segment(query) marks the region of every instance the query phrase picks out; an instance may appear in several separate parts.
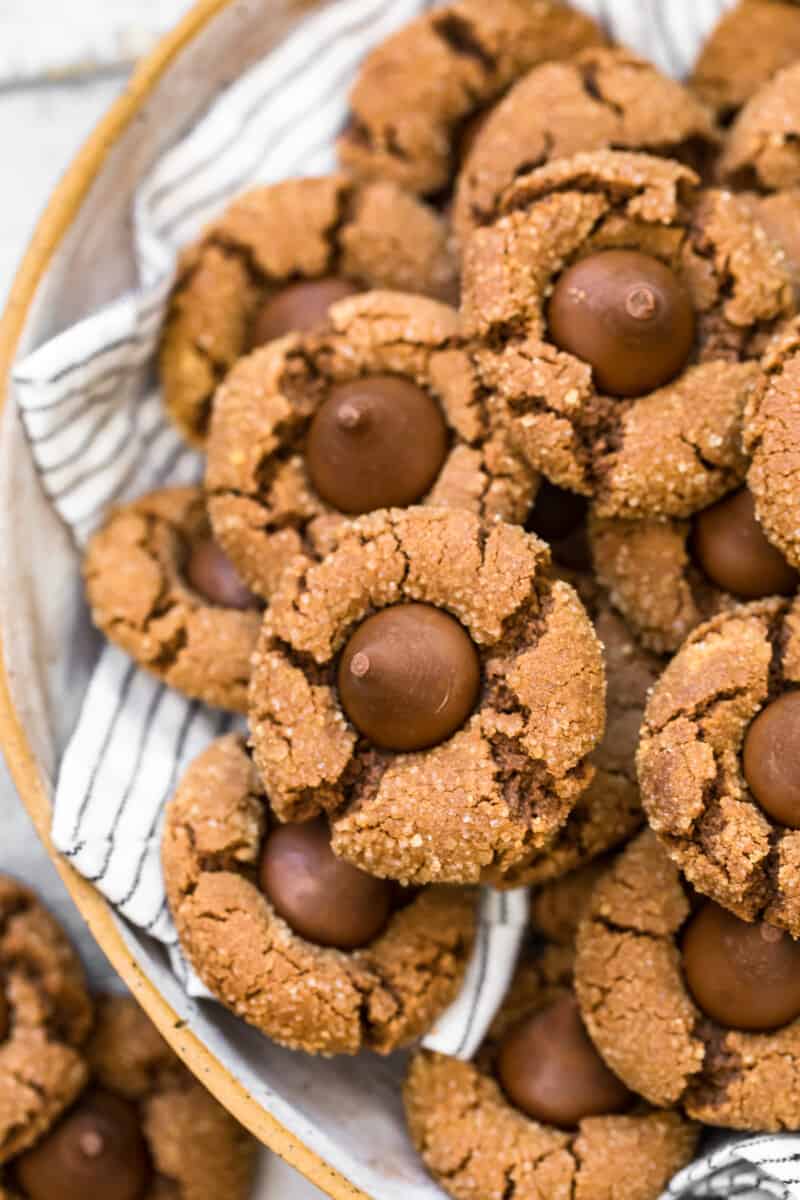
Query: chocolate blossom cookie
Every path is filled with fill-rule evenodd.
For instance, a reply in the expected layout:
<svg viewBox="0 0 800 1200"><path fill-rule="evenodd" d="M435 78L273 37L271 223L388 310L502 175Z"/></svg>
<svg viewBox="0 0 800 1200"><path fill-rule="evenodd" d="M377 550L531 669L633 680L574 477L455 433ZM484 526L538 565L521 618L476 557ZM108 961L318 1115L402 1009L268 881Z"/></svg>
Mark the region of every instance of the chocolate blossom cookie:
<svg viewBox="0 0 800 1200"><path fill-rule="evenodd" d="M323 323L332 302L369 287L385 287L450 299L456 291L456 269L447 246L447 228L437 213L387 180L361 185L337 173L327 177L290 180L250 191L237 198L180 257L177 282L170 302L160 354L160 371L167 411L185 437L200 448L205 444L214 391L230 367L249 349L290 332L307 330Z"/></svg>
<svg viewBox="0 0 800 1200"><path fill-rule="evenodd" d="M746 1130L796 1130L800 1124L800 944L773 924L744 922L713 902L696 897L651 831L644 832L622 853L592 893L590 911L579 932L575 976L581 1011L589 1034L611 1070L632 1089L655 1105L680 1105L689 1117L713 1125Z"/></svg>
<svg viewBox="0 0 800 1200"><path fill-rule="evenodd" d="M642 644L661 654L676 651L696 625L742 601L794 594L800 583L800 577L779 548L780 540L760 514L762 504L768 513L784 512L784 525L788 527L791 500L782 511L779 493L756 499L753 490L743 486L685 521L652 519L639 521L611 518L592 518L588 524L596 574ZM768 445L784 427L761 422L759 427L768 429L764 439ZM759 481L760 457L758 466L751 464L749 478Z"/></svg>
<svg viewBox="0 0 800 1200"><path fill-rule="evenodd" d="M345 516L410 504L464 507L491 519L523 520L539 481L507 444L503 431L489 431L484 395L460 335L457 312L436 301L402 293L372 292L335 304L327 331L284 338L239 361L217 393L208 450L206 485L210 515L217 539L252 590L268 598L287 564L299 552L323 556L336 526Z"/></svg>
<svg viewBox="0 0 800 1200"><path fill-rule="evenodd" d="M13 1163L13 1195L29 1200L80 1200L101 1195L120 1200L214 1200L221 1196L235 1200L248 1200L256 1166L256 1143L181 1065L132 998L121 996L99 998L96 1027L85 1051L91 1072L91 1084L58 1124Z"/></svg>
<svg viewBox="0 0 800 1200"><path fill-rule="evenodd" d="M572 587L548 576L548 547L518 526L483 522L466 511L414 508L379 512L342 526L329 555L318 565L299 558L289 567L266 613L251 680L249 720L254 758L279 819L289 822L327 813L335 852L365 870L406 883L501 881L510 874L515 880L557 834L594 773L586 758L603 736L604 680L601 650L590 622Z"/></svg>
<svg viewBox="0 0 800 1200"><path fill-rule="evenodd" d="M501 195L517 176L554 159L604 148L643 150L701 165L717 147L718 137L711 112L681 84L660 73L656 67L623 48L592 47L566 62L549 62L536 67L514 85L488 114L474 137L456 182L453 218L455 229L462 242L474 227L494 219Z"/></svg>
<svg viewBox="0 0 800 1200"><path fill-rule="evenodd" d="M762 86L741 110L728 133L718 167L719 177L731 186L758 191L780 191L800 185L800 63L796 61Z"/></svg>
<svg viewBox="0 0 800 1200"><path fill-rule="evenodd" d="M641 154L601 151L556 161L519 178L505 193L496 223L475 230L464 249L463 310L466 332L484 340L475 360L495 418L533 468L564 488L591 496L601 516L686 516L712 502L744 480L747 464L740 445L742 411L759 379L758 357L767 331L792 311L792 287L781 252L751 218L746 203L728 192L698 190L696 175L680 164Z"/></svg>
<svg viewBox="0 0 800 1200"><path fill-rule="evenodd" d="M740 606L698 627L668 666L649 698L637 758L643 805L651 825L692 886L746 920L763 919L800 937L800 787L798 691L800 680L800 611L797 600L773 599Z"/></svg>
<svg viewBox="0 0 800 1200"><path fill-rule="evenodd" d="M459 0L424 14L376 47L365 61L350 93L351 119L337 146L342 163L362 178L392 179L419 194L435 194L447 188L457 168L459 136L515 79L539 62L569 58L579 50L606 41L595 22L555 0Z"/></svg>
<svg viewBox="0 0 800 1200"><path fill-rule="evenodd" d="M85 1086L87 1071L81 1049L91 1026L92 1008L82 967L62 929L29 889L8 876L0 875L0 1164L6 1164L42 1136ZM7 1180L0 1165L0 1195Z"/></svg>
<svg viewBox="0 0 800 1200"><path fill-rule="evenodd" d="M250 662L260 626L259 600L246 588L211 533L203 490L198 487L175 487L158 490L114 510L89 543L83 566L87 595L95 625L110 639L161 680L185 694L224 709L246 712Z"/></svg>
<svg viewBox="0 0 800 1200"><path fill-rule="evenodd" d="M503 1007L473 1063L422 1050L413 1057L403 1092L410 1135L430 1174L454 1200L502 1200L512 1192L519 1198L561 1200L613 1197L617 1200L656 1200L672 1175L692 1158L698 1130L675 1111L656 1111L637 1098L605 1065L586 1034L570 983L572 950L548 944L524 956Z"/></svg>
<svg viewBox="0 0 800 1200"><path fill-rule="evenodd" d="M167 893L183 949L206 985L227 1007L279 1043L317 1055L352 1054L365 1047L385 1054L423 1034L457 993L473 941L476 897L472 889L435 887L406 893L394 884L370 876L333 856L326 822L317 820L279 825L242 739L229 735L215 742L192 763L167 811L162 853Z"/></svg>
<svg viewBox="0 0 800 1200"><path fill-rule="evenodd" d="M728 120L778 71L800 58L800 9L796 4L774 0L739 0L738 4L723 15L702 49L693 71L689 85L703 101L716 111L722 120Z"/></svg>

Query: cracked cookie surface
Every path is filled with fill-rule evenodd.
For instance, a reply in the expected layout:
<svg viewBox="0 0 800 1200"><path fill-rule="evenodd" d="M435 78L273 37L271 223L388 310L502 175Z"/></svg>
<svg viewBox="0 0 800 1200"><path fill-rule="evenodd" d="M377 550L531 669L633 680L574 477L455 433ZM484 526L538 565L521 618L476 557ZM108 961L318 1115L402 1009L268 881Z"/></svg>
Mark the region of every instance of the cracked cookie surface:
<svg viewBox="0 0 800 1200"><path fill-rule="evenodd" d="M739 0L738 4L723 16L704 45L693 70L690 85L703 101L715 110L722 119L728 118L737 111L778 71L800 58L800 11L795 4L771 0Z"/></svg>
<svg viewBox="0 0 800 1200"><path fill-rule="evenodd" d="M0 878L0 1164L8 1161L43 1136L86 1084L87 1071L80 1047L87 1037L92 1019L92 1009L81 964L59 925L41 905L33 892L7 875Z"/></svg>
<svg viewBox="0 0 800 1200"><path fill-rule="evenodd" d="M511 1105L493 1074L494 1045L508 1028L570 990L571 953L561 947L547 946L542 953L523 959L504 1005L474 1063L426 1051L418 1052L412 1060L403 1094L410 1135L430 1174L454 1200L502 1200L512 1194L520 1200L651 1200L657 1197L671 1176L692 1157L697 1138L696 1129L675 1112L655 1112L640 1103L630 1114L584 1118L574 1133L532 1119Z"/></svg>
<svg viewBox="0 0 800 1200"><path fill-rule="evenodd" d="M96 1025L85 1051L94 1084L136 1105L154 1174L144 1200L214 1200L223 1195L229 1200L248 1200L256 1171L257 1143L194 1078L173 1053L133 998L126 996L104 996L98 1000Z"/></svg>
<svg viewBox="0 0 800 1200"><path fill-rule="evenodd" d="M742 412L760 377L757 360L767 333L792 310L792 281L782 253L751 218L746 201L726 192L697 189L697 177L685 166L646 155L601 150L554 162L519 178L505 193L496 223L474 230L465 248L462 313L466 331L484 343L474 355L479 375L490 396L490 412L529 464L560 487L594 497L595 510L602 516L686 516L717 499L743 480L747 464L740 445ZM644 253L669 267L690 298L696 321L695 343L687 364L673 381L635 399L604 396L597 390L590 365L551 342L545 313L551 289L564 267L588 255L621 247Z"/></svg>
<svg viewBox="0 0 800 1200"><path fill-rule="evenodd" d="M768 536L793 566L800 568L800 321L796 320L771 347L764 360L765 382L754 396L745 414L743 441L751 460L748 475L748 486L754 497L759 520Z"/></svg>
<svg viewBox="0 0 800 1200"><path fill-rule="evenodd" d="M411 382L433 399L447 426L447 451L440 469L422 502L426 505L465 508L489 519L523 520L538 485L538 478L508 446L503 433L489 431L484 397L460 334L457 312L435 301L402 293L372 292L336 304L331 311L331 329L320 334L287 337L241 360L225 380L215 400L206 476L209 510L216 537L250 588L267 598L273 592L287 563L300 551L322 557L343 514L324 501L311 484L306 455L312 422L333 386L371 375L389 375Z"/></svg>
<svg viewBox="0 0 800 1200"><path fill-rule="evenodd" d="M649 822L693 887L746 920L763 919L800 937L800 890L797 883L800 854L800 832L775 823L756 801L747 784L741 760L744 739L751 722L770 701L800 684L800 611L795 600L772 599L739 606L698 627L668 666L650 696L637 757L642 800Z"/></svg>
<svg viewBox="0 0 800 1200"><path fill-rule="evenodd" d="M383 933L364 948L348 953L312 944L291 931L255 884L255 867L268 822L274 820L254 766L240 738L228 736L212 744L190 767L167 811L162 854L167 893L184 951L207 986L227 1007L279 1043L317 1055L353 1054L365 1047L385 1054L423 1034L456 994L473 941L476 894L464 888L426 888L392 916Z"/></svg>
<svg viewBox="0 0 800 1200"><path fill-rule="evenodd" d="M420 17L380 44L367 58L350 93L351 120L337 147L342 164L364 178L393 179L416 193L431 194L445 190L455 173L457 154L454 148L462 129L526 70L543 61L568 58L585 47L606 41L597 24L581 14L552 0L494 0L489 6L482 0L460 0Z"/></svg>
<svg viewBox="0 0 800 1200"><path fill-rule="evenodd" d="M603 650L606 680L606 726L603 738L589 760L595 771L589 786L578 799L566 822L551 841L518 873L512 872L506 883L533 885L571 872L624 842L638 829L644 819L636 777L635 758L639 728L648 690L659 676L663 665L657 657L638 645L624 621L612 610L605 594L588 573L562 570L557 574L576 589L588 612Z"/></svg>
<svg viewBox="0 0 800 1200"><path fill-rule="evenodd" d="M658 72L657 68L623 48L590 48L569 61L544 63L519 80L486 117L464 161L456 184L453 219L458 238L463 241L473 227L494 219L501 195L517 176L554 159L606 148L642 150L692 163L701 161L715 148L717 137L711 113L682 85Z"/></svg>
<svg viewBox="0 0 800 1200"><path fill-rule="evenodd" d="M193 588L184 574L192 546L208 539L210 532L204 492L200 487L176 487L156 491L115 510L90 543L82 566L93 623L111 640L162 681L189 696L224 709L246 712L251 655L256 644L261 618L257 609L242 610L215 605Z"/></svg>
<svg viewBox="0 0 800 1200"><path fill-rule="evenodd" d="M608 1065L634 1090L656 1105L680 1105L690 1117L709 1124L748 1130L796 1129L800 1118L800 1020L771 1033L747 1033L720 1027L701 1013L685 987L678 939L692 909L691 892L652 831L646 831L630 844L593 891L589 914L579 933L575 972L577 991L585 1024Z"/></svg>
<svg viewBox="0 0 800 1200"><path fill-rule="evenodd" d="M692 525L690 521L652 519L636 521L617 518L591 517L589 523L589 533L595 570L600 581L608 591L612 604L623 616L640 643L658 654L674 653L699 624L736 603L732 597L714 585L693 559L690 550Z"/></svg>
<svg viewBox="0 0 800 1200"><path fill-rule="evenodd" d="M359 288L384 287L452 299L456 288L456 269L448 248L446 225L434 211L387 180L361 185L338 173L327 177L289 180L248 192L233 201L222 215L208 226L202 237L183 252L166 322L160 354L160 369L166 410L185 437L200 448L205 444L215 388L235 362L251 348L253 323L261 305L287 284L333 276L348 280Z"/></svg>
<svg viewBox="0 0 800 1200"><path fill-rule="evenodd" d="M727 135L718 166L719 177L728 185L765 191L779 191L800 186L800 62L779 72L752 97L738 115Z"/></svg>
<svg viewBox="0 0 800 1200"><path fill-rule="evenodd" d="M249 714L254 759L281 820L296 820L327 812L335 852L370 873L410 882L499 882L522 871L552 841L595 772L586 759L603 736L605 683L600 645L574 589L548 576L548 547L516 526L483 523L467 511L416 508L379 512L341 527L333 551L319 564L295 560L271 601L254 661ZM480 661L482 680L477 706L460 730L433 748L415 753L387 753L359 735L343 714L335 684L338 653L355 627L376 611L410 600L436 606L457 619L472 639Z"/></svg>

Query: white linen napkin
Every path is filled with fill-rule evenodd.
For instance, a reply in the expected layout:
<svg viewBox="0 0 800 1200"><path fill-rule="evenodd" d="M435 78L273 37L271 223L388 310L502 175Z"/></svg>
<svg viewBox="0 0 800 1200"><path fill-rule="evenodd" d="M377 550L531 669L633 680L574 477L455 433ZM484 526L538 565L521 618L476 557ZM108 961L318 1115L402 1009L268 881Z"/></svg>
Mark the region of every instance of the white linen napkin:
<svg viewBox="0 0 800 1200"><path fill-rule="evenodd" d="M228 88L187 136L163 157L138 189L133 216L140 286L31 353L13 372L14 394L43 488L80 548L111 505L165 484L192 482L202 476L202 463L165 420L151 370L178 250L241 189L295 175L323 174L335 167L334 138L345 121L347 88L368 48L428 6L425 0L340 0L322 13L309 17L282 45ZM236 726L238 720L181 697L135 666L119 649L109 645L100 652L75 730L61 762L54 805L53 842L128 920L168 946L176 975L192 996L208 994L181 957L165 898L159 857L160 828L164 805L189 762L213 738ZM527 923L527 894L521 889L507 893L484 892L479 934L462 992L425 1041L431 1048L468 1059L479 1045L508 985ZM701 39L731 0L577 0L576 5L605 21L613 33L675 75L686 73ZM681 1173L668 1193L671 1198L714 1195L800 1196L800 1139L788 1136L737 1140Z"/></svg>

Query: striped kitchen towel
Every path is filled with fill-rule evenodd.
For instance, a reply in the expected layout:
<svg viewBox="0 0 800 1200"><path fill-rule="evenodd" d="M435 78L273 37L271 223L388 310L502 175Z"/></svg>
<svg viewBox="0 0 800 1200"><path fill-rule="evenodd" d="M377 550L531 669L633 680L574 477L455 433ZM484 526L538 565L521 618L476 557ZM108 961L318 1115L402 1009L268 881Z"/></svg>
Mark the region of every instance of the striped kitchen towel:
<svg viewBox="0 0 800 1200"><path fill-rule="evenodd" d="M140 287L33 352L14 369L14 394L44 490L80 549L110 505L164 484L192 482L201 476L201 462L165 421L152 380L152 365L178 250L242 188L299 174L321 174L335 167L333 138L345 119L347 87L368 48L426 7L424 0L340 0L307 19L288 40L223 93L189 135L166 154L140 186L135 201L134 232ZM213 738L234 727L237 721L182 698L137 668L117 649L108 645L99 656L74 734L60 763L52 834L56 845L128 919L170 947L176 972L193 994L204 993L180 957L165 899L159 859L160 826L164 805L188 762ZM427 1039L432 1048L469 1058L480 1041L506 989L527 922L527 898L523 890L506 894L484 893L480 934L462 993ZM677 1177L668 1194L670 1198L711 1196L800 1197L800 1144L789 1135L728 1141ZM615 35L675 74L685 73L703 36L728 2L719 0L576 0L579 6L605 20Z"/></svg>

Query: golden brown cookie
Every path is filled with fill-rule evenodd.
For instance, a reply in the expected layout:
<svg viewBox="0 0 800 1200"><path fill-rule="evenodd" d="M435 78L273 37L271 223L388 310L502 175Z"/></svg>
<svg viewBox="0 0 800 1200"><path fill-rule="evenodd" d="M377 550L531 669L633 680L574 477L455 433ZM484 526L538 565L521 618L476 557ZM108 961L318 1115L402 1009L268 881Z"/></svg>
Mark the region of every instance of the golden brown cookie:
<svg viewBox="0 0 800 1200"><path fill-rule="evenodd" d="M794 297L782 254L750 216L745 202L724 191L698 191L696 177L687 167L645 155L603 151L554 162L519 178L505 193L497 222L474 231L464 253L463 310L466 332L484 340L484 349L475 355L480 378L490 395L490 411L533 468L561 487L592 496L600 516L688 516L743 481L747 463L740 446L742 412L759 379L758 357L766 331L791 312ZM598 321L598 312L615 312L614 326ZM585 352L562 348L580 341L593 343Z"/></svg>
<svg viewBox="0 0 800 1200"><path fill-rule="evenodd" d="M595 885L607 870L610 859L606 856L532 889L530 900L531 923L533 930L548 942L562 947L573 948L579 925L588 911L589 902Z"/></svg>
<svg viewBox="0 0 800 1200"><path fill-rule="evenodd" d="M547 947L541 956L524 959L490 1035L473 1063L422 1050L413 1057L403 1092L411 1138L431 1175L454 1200L501 1200L513 1191L516 1196L552 1200L655 1200L671 1176L691 1158L697 1141L697 1129L675 1112L659 1112L628 1096L627 1111L582 1117L571 1129L528 1115L510 1099L500 1082L501 1077L526 1089L536 1082L534 1063L514 1069L510 1039L530 1021L561 1011L564 1016L551 1022L571 1050L567 1037L585 1038L572 1007L569 962L561 947ZM555 1073L556 1090L566 1082ZM591 1047L579 1044L580 1051L592 1055Z"/></svg>
<svg viewBox="0 0 800 1200"><path fill-rule="evenodd" d="M603 735L605 685L600 645L574 589L549 577L547 546L515 525L485 524L467 511L419 508L376 513L341 527L330 555L319 565L297 560L287 571L267 611L252 675L249 716L254 758L280 820L295 820L327 812L336 853L371 873L410 882L493 882L521 872L557 834L595 771L586 759ZM461 663L440 665L449 645L437 635L431 642L403 640L396 656L377 634L360 661L346 659L354 637L367 634L368 618L394 619L408 608L416 618L421 607L463 639L466 658L478 658L477 693L449 734L439 733L416 753L391 749L397 742L359 732L342 707L341 685L374 687L375 708L381 712L384 686L390 691L389 720L394 712L420 712L426 721L448 702L461 679Z"/></svg>
<svg viewBox="0 0 800 1200"><path fill-rule="evenodd" d="M215 1200L222 1195L233 1200L248 1200L256 1167L257 1144L183 1067L130 996L106 996L98 1000L96 1028L85 1050L92 1083L56 1126L13 1164L13 1175L23 1195L38 1199L57 1195L65 1200L101 1195L115 1196L115 1200Z"/></svg>
<svg viewBox="0 0 800 1200"><path fill-rule="evenodd" d="M778 73L758 90L741 110L728 133L718 165L719 177L729 185L745 189L780 191L800 186L800 63L795 63Z"/></svg>
<svg viewBox="0 0 800 1200"><path fill-rule="evenodd" d="M773 711L773 704L784 696L796 697L800 673L800 611L797 600L772 599L740 606L698 627L667 667L649 698L637 757L643 804L651 825L693 886L746 920L761 918L800 936L800 889L797 882L800 857L800 832L785 804L785 784L761 781L758 770L776 764L792 771L792 737L784 734L780 748L758 750L753 764L748 747L759 714Z"/></svg>
<svg viewBox="0 0 800 1200"><path fill-rule="evenodd" d="M26 886L7 876L0 876L0 1164L5 1163L40 1138L74 1099L86 1082L87 1071L80 1049L89 1031L93 1013L82 968L61 927Z"/></svg>
<svg viewBox="0 0 800 1200"><path fill-rule="evenodd" d="M795 567L800 567L800 419L800 321L795 321L769 350L764 362L766 381L754 396L745 414L744 445L751 458L747 485L754 496L759 519L769 538Z"/></svg>
<svg viewBox="0 0 800 1200"><path fill-rule="evenodd" d="M595 771L590 784L578 799L566 822L553 839L519 872L512 872L505 881L510 884L537 884L573 871L624 842L638 829L644 819L636 777L635 757L639 728L648 690L659 676L663 665L657 657L638 644L623 620L611 608L607 597L590 574L560 569L559 576L574 586L590 615L603 650L606 679L606 733L589 760Z"/></svg>
<svg viewBox="0 0 800 1200"><path fill-rule="evenodd" d="M159 490L114 510L90 542L84 559L83 570L93 621L104 634L165 683L189 696L221 708L245 712L251 657L261 621L257 598L249 594L212 540L204 493L200 487L176 487Z"/></svg>
<svg viewBox="0 0 800 1200"><path fill-rule="evenodd" d="M539 480L509 447L503 434L489 432L484 397L461 337L456 310L435 301L402 293L371 292L334 305L330 330L282 339L240 360L217 393L208 452L206 484L214 533L250 587L266 598L273 592L287 563L300 552L324 556L335 528L345 514L420 501L426 505L465 508L489 519L523 520Z"/></svg>
<svg viewBox="0 0 800 1200"><path fill-rule="evenodd" d="M605 39L595 22L554 0L460 0L423 15L380 44L365 61L350 94L351 120L339 143L339 156L344 165L366 179L392 179L417 193L431 194L445 190L456 171L458 138L464 127L523 73L541 61L569 58L584 47L603 43Z"/></svg>
<svg viewBox="0 0 800 1200"><path fill-rule="evenodd" d="M772 1030L747 1031L711 1018L700 1008L688 986L684 956L687 933L699 913L693 895L653 833L647 830L628 847L594 889L590 903L590 914L580 930L575 971L577 992L588 1031L610 1068L632 1088L655 1105L680 1105L690 1117L710 1124L748 1130L796 1129L800 1120L800 1021L796 1018ZM766 934L766 947L778 945L781 953L797 954L799 949L769 926L741 927L746 940ZM693 964L692 977L705 988L714 981L711 951L719 951L712 938L705 961L710 978ZM756 951L750 967L757 974L769 956L768 949L760 962ZM736 1002L742 1005L744 988L736 989Z"/></svg>
<svg viewBox="0 0 800 1200"><path fill-rule="evenodd" d="M674 653L696 626L735 601L706 576L691 554L692 522L675 520L633 520L593 517L589 524L593 560L598 579L608 591L612 604L623 615L640 644L659 654Z"/></svg>
<svg viewBox="0 0 800 1200"><path fill-rule="evenodd" d="M488 114L475 137L457 179L453 217L456 232L462 242L473 228L495 218L499 198L517 176L553 159L605 148L643 150L695 164L703 163L719 141L711 112L681 84L661 74L654 66L623 48L592 47L570 61L542 63L517 82Z"/></svg>
<svg viewBox="0 0 800 1200"><path fill-rule="evenodd" d="M266 307L302 281L346 281L356 290L382 286L451 300L456 291L456 270L447 245L447 230L439 215L386 180L361 185L340 174L319 178L294 179L249 191L235 200L182 255L159 358L166 410L185 437L200 448L206 439L214 390L229 369L264 334L275 336L274 308L261 326ZM306 295L305 308L320 306L312 302Z"/></svg>
<svg viewBox="0 0 800 1200"><path fill-rule="evenodd" d="M796 4L774 0L739 0L738 4L723 16L705 44L695 65L690 86L723 119L728 118L738 110L778 71L800 58L800 11Z"/></svg>
<svg viewBox="0 0 800 1200"><path fill-rule="evenodd" d="M315 943L295 933L256 883L263 839L275 821L257 773L241 739L231 736L216 741L191 765L167 811L163 848L163 861L167 893L183 949L200 977L223 1004L279 1043L317 1055L352 1054L365 1047L385 1054L423 1034L457 993L473 939L475 896L471 889L429 888L418 893L403 907L395 907L381 933L365 946L347 952Z"/></svg>
<svg viewBox="0 0 800 1200"><path fill-rule="evenodd" d="M800 187L772 193L741 193L741 198L747 202L754 216L770 238L780 249L784 257L785 266L793 282L796 308L800 307Z"/></svg>

